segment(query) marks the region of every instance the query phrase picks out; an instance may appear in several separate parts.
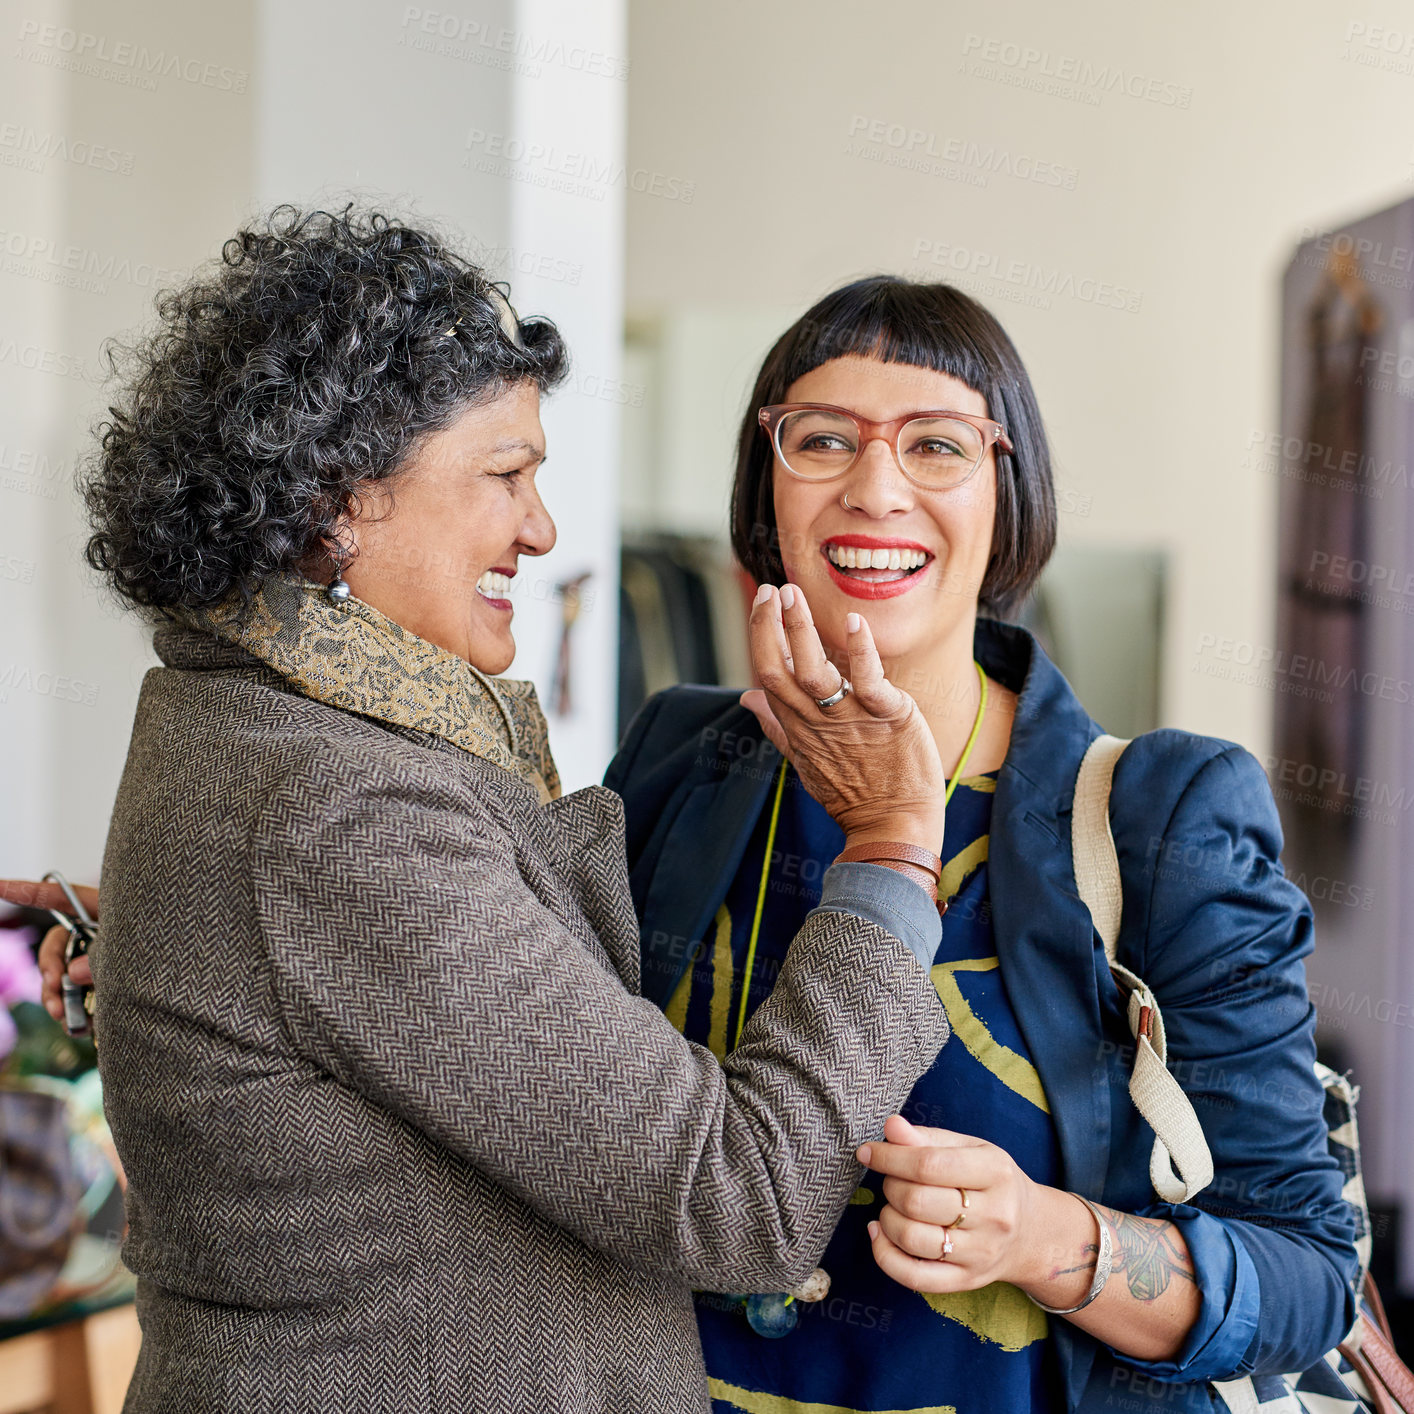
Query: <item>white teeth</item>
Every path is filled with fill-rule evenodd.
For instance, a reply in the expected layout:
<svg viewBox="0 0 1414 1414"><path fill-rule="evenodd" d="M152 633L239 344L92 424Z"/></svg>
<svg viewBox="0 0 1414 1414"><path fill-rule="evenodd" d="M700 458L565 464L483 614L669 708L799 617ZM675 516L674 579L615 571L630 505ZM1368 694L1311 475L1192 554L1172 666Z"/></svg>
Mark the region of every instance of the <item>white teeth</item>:
<svg viewBox="0 0 1414 1414"><path fill-rule="evenodd" d="M921 550L882 550L859 549L851 544L827 544L824 550L831 562L844 570L919 570L928 563L928 556Z"/></svg>
<svg viewBox="0 0 1414 1414"><path fill-rule="evenodd" d="M838 567L883 570L898 570L909 571L922 567L929 559L925 552L908 549L867 548L829 544L825 547L828 558Z"/></svg>
<svg viewBox="0 0 1414 1414"><path fill-rule="evenodd" d="M480 577L475 587L477 591L486 597L498 598L503 597L509 592L511 580L508 576L489 570Z"/></svg>

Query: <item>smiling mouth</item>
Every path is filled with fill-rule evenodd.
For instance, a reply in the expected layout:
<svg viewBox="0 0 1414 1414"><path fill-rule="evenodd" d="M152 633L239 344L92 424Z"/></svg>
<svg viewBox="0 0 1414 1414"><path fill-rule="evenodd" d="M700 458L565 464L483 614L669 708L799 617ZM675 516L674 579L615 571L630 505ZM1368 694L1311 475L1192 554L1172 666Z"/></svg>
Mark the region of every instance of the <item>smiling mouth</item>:
<svg viewBox="0 0 1414 1414"><path fill-rule="evenodd" d="M899 582L916 576L934 557L926 551L909 547L874 547L849 545L827 540L821 547L821 551L832 567L840 576L866 584L881 584Z"/></svg>
<svg viewBox="0 0 1414 1414"><path fill-rule="evenodd" d="M905 595L919 584L927 582L929 567L936 557L915 542L878 543L874 538L850 535L828 540L821 544L820 551L833 586L851 598L869 601L883 601Z"/></svg>
<svg viewBox="0 0 1414 1414"><path fill-rule="evenodd" d="M476 592L493 607L502 610L510 610L514 606L506 596L509 594L512 576L496 570L488 570L480 577L475 586Z"/></svg>

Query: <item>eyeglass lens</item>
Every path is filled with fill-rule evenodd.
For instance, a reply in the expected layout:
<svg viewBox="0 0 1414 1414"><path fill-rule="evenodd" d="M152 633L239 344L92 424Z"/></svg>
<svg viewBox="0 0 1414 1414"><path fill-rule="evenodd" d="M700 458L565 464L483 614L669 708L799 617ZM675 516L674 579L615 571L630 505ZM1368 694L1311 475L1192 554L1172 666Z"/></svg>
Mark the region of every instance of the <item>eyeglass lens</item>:
<svg viewBox="0 0 1414 1414"><path fill-rule="evenodd" d="M962 482L979 463L986 450L984 435L969 423L944 417L917 418L903 426L897 444L899 460L906 473L922 485L942 488ZM786 414L777 428L777 449L790 470L803 478L824 479L847 471L860 454L861 434L857 423L841 414L815 410L803 410Z"/></svg>

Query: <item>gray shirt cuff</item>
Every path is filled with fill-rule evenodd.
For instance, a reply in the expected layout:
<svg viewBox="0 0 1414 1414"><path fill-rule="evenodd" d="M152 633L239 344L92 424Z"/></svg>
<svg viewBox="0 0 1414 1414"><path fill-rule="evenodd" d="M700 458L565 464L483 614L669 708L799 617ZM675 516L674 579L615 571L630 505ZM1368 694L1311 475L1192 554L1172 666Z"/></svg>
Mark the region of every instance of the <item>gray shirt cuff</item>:
<svg viewBox="0 0 1414 1414"><path fill-rule="evenodd" d="M877 924L907 945L925 970L930 970L942 938L942 921L935 903L924 889L898 871L879 864L863 862L838 862L829 866L823 874L820 908L850 912Z"/></svg>

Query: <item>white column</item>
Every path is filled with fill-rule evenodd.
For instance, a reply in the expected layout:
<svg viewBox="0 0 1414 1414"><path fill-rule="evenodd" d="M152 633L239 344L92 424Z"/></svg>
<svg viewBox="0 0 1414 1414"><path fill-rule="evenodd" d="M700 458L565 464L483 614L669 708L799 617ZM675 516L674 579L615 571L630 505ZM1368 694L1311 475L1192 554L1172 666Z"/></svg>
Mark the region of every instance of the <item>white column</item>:
<svg viewBox="0 0 1414 1414"><path fill-rule="evenodd" d="M390 212L431 219L454 236L468 255L508 282L518 313L550 315L568 338L575 368L568 387L548 400L543 413L551 453L539 483L560 532L557 547L542 560L524 560L515 595L517 656L508 676L533 678L550 719L552 744L567 790L598 780L614 744L617 650L617 449L619 418L626 75L625 0L481 0L451 8L373 0L260 0L257 188L261 201L334 202L351 193L384 201ZM555 715L552 684L562 613L554 586L587 570L584 608L573 634L573 711Z"/></svg>
<svg viewBox="0 0 1414 1414"><path fill-rule="evenodd" d="M558 546L544 561L525 566L531 594L523 598L517 620L518 657L512 671L536 679L551 722L552 743L567 791L598 780L615 744L618 640L619 453L622 409L635 393L622 377L623 277L627 47L625 0L518 0L515 12L523 62L536 65L515 83L511 131L524 146L511 189L511 249L507 272L518 311L550 313L568 340L572 361L570 379L543 409L550 459L540 474L543 495L559 528ZM553 596L553 585L586 573L581 612L571 632L571 711L559 715L549 688L562 630L562 606Z"/></svg>

